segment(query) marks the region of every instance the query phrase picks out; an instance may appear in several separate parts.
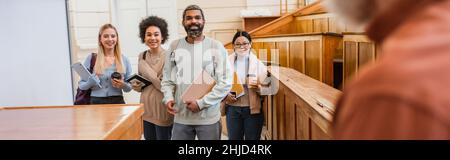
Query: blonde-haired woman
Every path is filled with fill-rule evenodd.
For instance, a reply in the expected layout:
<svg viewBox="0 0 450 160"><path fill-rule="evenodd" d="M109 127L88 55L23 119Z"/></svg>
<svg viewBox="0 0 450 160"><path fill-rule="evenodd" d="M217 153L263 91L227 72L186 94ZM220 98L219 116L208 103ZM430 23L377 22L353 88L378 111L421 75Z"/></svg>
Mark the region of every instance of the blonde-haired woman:
<svg viewBox="0 0 450 160"><path fill-rule="evenodd" d="M81 80L78 87L82 90L92 89L90 104L125 104L123 97L123 91L128 92L132 89L130 84L125 82L124 79L130 76L132 71L130 62L125 56L121 54L117 29L112 24L105 24L100 29L98 37L98 54L93 53L86 58L84 64L88 69L92 62L94 64L92 76L86 81ZM120 73L120 78L111 78L114 72Z"/></svg>

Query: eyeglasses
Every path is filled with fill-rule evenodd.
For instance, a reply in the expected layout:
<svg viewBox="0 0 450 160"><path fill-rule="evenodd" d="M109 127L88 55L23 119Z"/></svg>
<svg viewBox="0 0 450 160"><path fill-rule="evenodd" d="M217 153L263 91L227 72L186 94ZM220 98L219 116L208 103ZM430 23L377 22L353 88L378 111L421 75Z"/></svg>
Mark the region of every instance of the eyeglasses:
<svg viewBox="0 0 450 160"><path fill-rule="evenodd" d="M234 44L235 49L236 48L246 47L251 43L243 43L241 44L237 43L239 44Z"/></svg>

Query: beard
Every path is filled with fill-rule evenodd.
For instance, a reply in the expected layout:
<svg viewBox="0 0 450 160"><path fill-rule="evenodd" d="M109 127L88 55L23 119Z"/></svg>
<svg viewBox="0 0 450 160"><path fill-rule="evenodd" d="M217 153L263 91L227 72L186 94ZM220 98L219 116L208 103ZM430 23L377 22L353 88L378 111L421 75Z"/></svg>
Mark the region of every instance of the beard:
<svg viewBox="0 0 450 160"><path fill-rule="evenodd" d="M203 24L192 24L188 26L184 26L185 30L186 31L188 36L194 38L196 38L202 36L202 34L204 26Z"/></svg>
<svg viewBox="0 0 450 160"><path fill-rule="evenodd" d="M358 27L365 27L374 17L377 11L377 7L376 2L378 0L326 0L325 3L326 7L338 15L339 18L343 18L345 22Z"/></svg>

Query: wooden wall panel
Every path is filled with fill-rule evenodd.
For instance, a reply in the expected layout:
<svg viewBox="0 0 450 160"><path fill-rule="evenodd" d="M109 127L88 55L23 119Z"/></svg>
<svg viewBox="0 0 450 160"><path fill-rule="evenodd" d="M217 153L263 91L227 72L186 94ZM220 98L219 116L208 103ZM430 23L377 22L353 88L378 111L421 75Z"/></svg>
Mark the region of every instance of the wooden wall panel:
<svg viewBox="0 0 450 160"><path fill-rule="evenodd" d="M289 63L288 59L289 55L289 43L287 42L276 42L276 48L278 49L279 59L278 58L280 66L287 67L289 67Z"/></svg>
<svg viewBox="0 0 450 160"><path fill-rule="evenodd" d="M277 95L278 97L278 105L276 109L277 111L277 139L282 140L286 139L285 138L285 129L286 131L285 124L285 108L286 104L285 97L284 91L285 93L285 86L281 86L280 84L280 88L279 93L281 93Z"/></svg>
<svg viewBox="0 0 450 160"><path fill-rule="evenodd" d="M271 49L276 49L276 45L275 42L264 42L263 45L262 52L260 49L260 53L258 58L263 61L271 61L271 53L274 51ZM267 54L264 54L265 53Z"/></svg>
<svg viewBox="0 0 450 160"><path fill-rule="evenodd" d="M313 33L311 34L302 34L296 35L278 36L256 37L255 42L263 43L263 48L267 50L260 51L259 58L263 61L271 56L271 61L279 60L281 66L292 68L298 71L325 83L333 87L334 77L334 68L333 64L334 59L342 59L342 38L340 35L329 33ZM277 52L273 51L274 47ZM263 55L267 52L266 56ZM278 56L274 54L278 53Z"/></svg>
<svg viewBox="0 0 450 160"><path fill-rule="evenodd" d="M310 125L311 127L311 140L327 140L331 139L330 135L326 134L320 127L313 122L311 121Z"/></svg>
<svg viewBox="0 0 450 160"><path fill-rule="evenodd" d="M360 42L359 45L359 57L358 68L360 68L366 64L367 64L375 60L375 52L374 54L375 49L373 43L364 42Z"/></svg>
<svg viewBox="0 0 450 160"><path fill-rule="evenodd" d="M343 40L344 44L344 58L345 56L344 63L344 86L359 69L366 64L371 63L375 61L377 57L377 52L379 52L378 48L377 48L375 43L370 40L364 33L360 33L344 32L344 36Z"/></svg>
<svg viewBox="0 0 450 160"><path fill-rule="evenodd" d="M310 137L309 132L309 126L310 120L304 110L305 108L306 107L307 107L305 103L298 103L296 106L295 113L296 111L296 139L299 140L308 140Z"/></svg>
<svg viewBox="0 0 450 160"><path fill-rule="evenodd" d="M290 50L289 57L289 67L294 69L302 73L305 73L304 67L305 65L305 54L304 41L291 41L289 46L290 46L289 52Z"/></svg>
<svg viewBox="0 0 450 160"><path fill-rule="evenodd" d="M273 130L273 96L266 96L264 102L264 109L265 107L264 113L265 121L264 125L266 130L266 139L272 139L273 135L272 136Z"/></svg>
<svg viewBox="0 0 450 160"><path fill-rule="evenodd" d="M329 32L328 25L328 18L321 18L317 19L313 19L313 31L314 33L323 32Z"/></svg>
<svg viewBox="0 0 450 160"><path fill-rule="evenodd" d="M281 16L264 16L260 17L243 17L243 29L246 31L251 31L270 22L280 17Z"/></svg>
<svg viewBox="0 0 450 160"><path fill-rule="evenodd" d="M264 96L264 99L262 105L262 109L264 117L269 117L269 104L268 99L269 101L269 96ZM264 125L267 126L268 124L268 119L266 119L268 118L264 119Z"/></svg>
<svg viewBox="0 0 450 160"><path fill-rule="evenodd" d="M263 49L263 43L261 42L252 42L252 45L253 51L256 55L259 59L260 48L261 49Z"/></svg>
<svg viewBox="0 0 450 160"><path fill-rule="evenodd" d="M358 43L354 42L346 41L348 42L344 42L344 82L348 82L349 77L355 73L357 69L357 44Z"/></svg>
<svg viewBox="0 0 450 160"><path fill-rule="evenodd" d="M321 79L322 81L320 69L321 70L320 64L321 54L321 47L320 49L321 41L319 40L314 40L310 41L306 41L305 44L305 58L306 62L305 63L305 74L315 79L321 81Z"/></svg>
<svg viewBox="0 0 450 160"><path fill-rule="evenodd" d="M311 20L299 20L297 24L297 28L296 30L300 32L298 33L312 33L313 31L313 21Z"/></svg>
<svg viewBox="0 0 450 160"><path fill-rule="evenodd" d="M324 32L339 33L339 34L346 30L346 26L341 24L338 19L335 14L327 13L323 14L318 14L302 16L296 17L295 24L296 22L297 29L295 33L317 33ZM313 27L310 30L309 27Z"/></svg>
<svg viewBox="0 0 450 160"><path fill-rule="evenodd" d="M296 138L296 119L295 115L296 115L295 109L296 107L296 103L297 99L295 97L293 92L288 90L286 90L285 103L285 115L284 113L285 119L286 131L286 135L285 139L288 140L295 140Z"/></svg>
<svg viewBox="0 0 450 160"><path fill-rule="evenodd" d="M348 32L361 33L365 32L365 29L362 27L358 27L351 25L346 24L345 27L345 32Z"/></svg>
<svg viewBox="0 0 450 160"><path fill-rule="evenodd" d="M323 82L331 86L333 86L334 78L333 60L336 59L341 59L343 58L338 56L342 56L342 50L340 46L342 45L342 37L325 36L323 42L323 54L322 59L323 57L322 64L322 72Z"/></svg>
<svg viewBox="0 0 450 160"><path fill-rule="evenodd" d="M328 18L328 32L338 33L342 33L342 29L339 25L336 17L332 17Z"/></svg>
<svg viewBox="0 0 450 160"><path fill-rule="evenodd" d="M279 88L279 92L275 95L272 96L273 101L272 102L273 107L270 107L272 112L271 114L272 116L272 122L270 124L272 129L271 131L272 139L274 140L278 140L278 109L277 109L280 105L280 96L278 96L282 94L282 85L280 85Z"/></svg>

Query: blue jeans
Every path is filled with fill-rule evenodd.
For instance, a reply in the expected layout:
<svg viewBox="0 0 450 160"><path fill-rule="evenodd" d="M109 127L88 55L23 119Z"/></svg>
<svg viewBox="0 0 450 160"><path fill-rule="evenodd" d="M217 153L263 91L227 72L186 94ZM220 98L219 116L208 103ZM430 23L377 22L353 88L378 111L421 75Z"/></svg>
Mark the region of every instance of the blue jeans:
<svg viewBox="0 0 450 160"><path fill-rule="evenodd" d="M149 122L145 121L143 121L144 136L145 140L170 140L171 138L171 136L172 126L166 126L168 127L163 126L159 126Z"/></svg>
<svg viewBox="0 0 450 160"><path fill-rule="evenodd" d="M226 105L226 117L228 134L229 140L259 140L261 136L262 129L264 121L264 117L262 113L256 114L251 114L250 111L250 107L242 107Z"/></svg>
<svg viewBox="0 0 450 160"><path fill-rule="evenodd" d="M195 140L196 135L199 140L220 140L221 138L221 125L220 121L210 125L187 125L176 123L174 123L173 129L172 140Z"/></svg>

